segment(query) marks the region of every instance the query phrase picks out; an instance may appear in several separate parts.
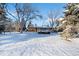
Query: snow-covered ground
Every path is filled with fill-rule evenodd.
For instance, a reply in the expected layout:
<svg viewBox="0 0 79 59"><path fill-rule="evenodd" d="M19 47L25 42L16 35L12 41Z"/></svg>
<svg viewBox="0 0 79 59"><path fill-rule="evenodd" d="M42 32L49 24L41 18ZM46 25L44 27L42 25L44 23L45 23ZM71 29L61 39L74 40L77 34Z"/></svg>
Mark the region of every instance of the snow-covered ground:
<svg viewBox="0 0 79 59"><path fill-rule="evenodd" d="M72 39L71 43L70 41L68 41L64 40L60 37L61 36L55 33L49 34L41 34L30 32L25 32L21 34L21 33L16 32L12 32L10 33L5 33L5 35L3 34L2 36L0 33L0 55L5 56L79 56L79 39L78 38Z"/></svg>

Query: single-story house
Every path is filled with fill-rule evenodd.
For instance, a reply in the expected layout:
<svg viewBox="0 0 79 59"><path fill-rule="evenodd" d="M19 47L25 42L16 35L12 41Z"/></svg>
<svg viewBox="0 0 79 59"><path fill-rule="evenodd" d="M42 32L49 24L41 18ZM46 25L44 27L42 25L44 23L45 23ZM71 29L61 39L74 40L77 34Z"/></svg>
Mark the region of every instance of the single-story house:
<svg viewBox="0 0 79 59"><path fill-rule="evenodd" d="M52 27L29 27L28 30L30 32L34 32L45 31L52 31Z"/></svg>

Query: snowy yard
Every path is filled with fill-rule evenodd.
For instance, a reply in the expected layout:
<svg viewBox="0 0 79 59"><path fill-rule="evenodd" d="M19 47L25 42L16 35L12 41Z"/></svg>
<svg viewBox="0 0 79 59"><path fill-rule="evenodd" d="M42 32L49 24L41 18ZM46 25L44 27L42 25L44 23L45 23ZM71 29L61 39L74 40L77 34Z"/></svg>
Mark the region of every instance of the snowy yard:
<svg viewBox="0 0 79 59"><path fill-rule="evenodd" d="M62 39L59 35L54 33L50 34L41 34L29 32L22 33L22 34L17 32L13 32L11 33L7 33L4 35L0 35L0 55L3 56L79 56L79 39L78 38L72 39L72 42L69 42Z"/></svg>

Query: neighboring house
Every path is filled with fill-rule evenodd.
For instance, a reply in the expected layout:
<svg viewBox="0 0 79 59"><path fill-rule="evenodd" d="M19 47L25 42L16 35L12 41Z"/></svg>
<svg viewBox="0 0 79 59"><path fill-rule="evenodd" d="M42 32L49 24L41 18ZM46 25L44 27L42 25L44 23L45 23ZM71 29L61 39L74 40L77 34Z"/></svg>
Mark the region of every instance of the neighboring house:
<svg viewBox="0 0 79 59"><path fill-rule="evenodd" d="M51 32L52 30L52 28L50 27L29 27L28 30L30 32Z"/></svg>
<svg viewBox="0 0 79 59"><path fill-rule="evenodd" d="M28 27L28 31L31 32L37 32L37 27Z"/></svg>

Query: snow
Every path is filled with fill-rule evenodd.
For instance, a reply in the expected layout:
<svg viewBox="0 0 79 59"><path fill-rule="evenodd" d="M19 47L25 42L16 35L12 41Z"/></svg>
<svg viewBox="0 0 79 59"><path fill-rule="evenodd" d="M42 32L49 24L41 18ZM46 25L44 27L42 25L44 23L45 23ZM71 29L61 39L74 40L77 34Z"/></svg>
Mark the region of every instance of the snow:
<svg viewBox="0 0 79 59"><path fill-rule="evenodd" d="M79 56L79 45L78 47L79 43L79 39L77 38L73 38L71 42L69 41L64 40L60 37L61 36L56 33L46 34L39 34L35 32L34 33L32 32L26 32L22 33L16 32L10 32L12 33L7 32L7 34L6 32L4 36L4 34L0 35L0 55L3 56Z"/></svg>

